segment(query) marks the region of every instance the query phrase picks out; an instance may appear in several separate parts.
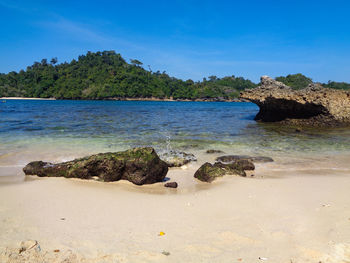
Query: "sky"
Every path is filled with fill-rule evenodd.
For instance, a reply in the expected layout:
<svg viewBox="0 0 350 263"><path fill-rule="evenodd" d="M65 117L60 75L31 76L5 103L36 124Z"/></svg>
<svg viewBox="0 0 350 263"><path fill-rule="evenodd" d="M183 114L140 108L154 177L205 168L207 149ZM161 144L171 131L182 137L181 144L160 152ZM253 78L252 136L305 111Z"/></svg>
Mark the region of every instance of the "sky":
<svg viewBox="0 0 350 263"><path fill-rule="evenodd" d="M220 77L233 75L245 77L257 82L262 74L273 77L290 74L302 73L310 77L315 81L325 82L329 80L350 82L350 0L317 1L311 0L285 0L205 1L182 0L160 1L108 1L104 0L94 1L58 1L40 0L22 1L0 0L0 73L18 71L44 58L57 57L59 62L69 61L88 51L114 50L122 55L126 60L135 59L142 61L147 69L166 71L169 75L184 79L200 80L211 75Z"/></svg>

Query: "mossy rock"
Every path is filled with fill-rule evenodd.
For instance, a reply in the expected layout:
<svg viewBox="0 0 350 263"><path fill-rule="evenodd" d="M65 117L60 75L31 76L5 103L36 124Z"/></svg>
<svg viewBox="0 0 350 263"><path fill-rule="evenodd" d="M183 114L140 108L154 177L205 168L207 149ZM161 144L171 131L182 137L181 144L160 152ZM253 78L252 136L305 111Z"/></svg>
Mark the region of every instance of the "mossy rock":
<svg viewBox="0 0 350 263"><path fill-rule="evenodd" d="M168 171L168 167L166 163L161 160L153 148L149 147L144 147L142 148L134 148L123 152L107 153L102 153L82 158L67 162L55 164L40 161L32 162L26 165L23 170L26 175L36 175L42 177L62 177L71 178L90 179L93 177L97 177L102 181L108 182L122 180L127 180L137 185L149 184L163 181Z"/></svg>
<svg viewBox="0 0 350 263"><path fill-rule="evenodd" d="M246 177L246 173L245 172L240 164L230 164L216 163L213 165L208 162L204 164L198 169L194 175L194 177L201 181L210 183L210 182L214 181L217 177L221 177L225 175L234 175Z"/></svg>

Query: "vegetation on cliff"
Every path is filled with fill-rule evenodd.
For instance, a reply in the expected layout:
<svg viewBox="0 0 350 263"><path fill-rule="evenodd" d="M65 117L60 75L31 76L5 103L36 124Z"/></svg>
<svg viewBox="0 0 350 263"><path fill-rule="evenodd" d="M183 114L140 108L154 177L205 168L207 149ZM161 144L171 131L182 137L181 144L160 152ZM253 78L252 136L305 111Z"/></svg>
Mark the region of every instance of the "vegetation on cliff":
<svg viewBox="0 0 350 263"><path fill-rule="evenodd" d="M208 99L215 98L230 99L238 97L241 90L257 87L255 83L241 77L230 76L230 77L219 78L212 76L202 81L195 82L191 80L184 81L170 76L164 72L146 70L142 67L142 63L134 58L128 63L118 54L113 51L105 51L101 52L89 52L85 55L79 56L77 60L73 59L70 63L65 62L57 65L57 57L50 60L44 59L39 62L34 62L34 64L19 72L11 72L7 74L0 74L0 96L17 97L34 97L47 98L52 97L60 99L89 99L128 98L149 98L153 97L157 98L192 99Z"/></svg>
<svg viewBox="0 0 350 263"><path fill-rule="evenodd" d="M279 81L290 87L291 87L296 90L299 90L305 88L310 84L313 83L312 79L307 77L300 73L296 74L292 74L288 75L285 78L284 76L276 77L275 80ZM329 81L326 83L321 84L323 87L328 88L339 89L343 89L345 90L350 89L350 83L340 82Z"/></svg>

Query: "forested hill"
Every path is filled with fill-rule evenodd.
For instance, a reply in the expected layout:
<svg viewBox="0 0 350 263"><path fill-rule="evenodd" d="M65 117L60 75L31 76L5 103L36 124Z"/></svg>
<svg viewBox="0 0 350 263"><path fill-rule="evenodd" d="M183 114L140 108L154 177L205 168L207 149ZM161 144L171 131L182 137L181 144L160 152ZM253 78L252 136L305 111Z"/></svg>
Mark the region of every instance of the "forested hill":
<svg viewBox="0 0 350 263"><path fill-rule="evenodd" d="M134 98L157 98L192 99L230 99L238 97L240 91L247 88L254 88L256 84L241 77L230 76L230 77L219 78L212 76L199 82L195 82L191 80L184 81L170 76L165 73L148 71L143 68L141 62L137 60L132 60L128 63L118 54L113 51L104 51L102 52L89 52L85 55L79 56L78 60L73 60L69 63L64 63L58 64L56 57L50 60L42 59L41 62L36 62L25 70L18 72L11 72L7 74L0 74L0 97L32 97L66 99L85 99Z"/></svg>

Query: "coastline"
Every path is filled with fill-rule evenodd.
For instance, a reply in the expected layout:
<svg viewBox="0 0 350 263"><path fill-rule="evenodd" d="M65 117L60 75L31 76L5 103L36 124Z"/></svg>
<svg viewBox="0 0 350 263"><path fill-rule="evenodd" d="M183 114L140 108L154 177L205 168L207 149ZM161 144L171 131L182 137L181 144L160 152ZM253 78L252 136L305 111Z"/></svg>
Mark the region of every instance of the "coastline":
<svg viewBox="0 0 350 263"><path fill-rule="evenodd" d="M162 98L158 98L154 97L150 98L114 98L92 99L85 99L81 98L71 99L63 98L65 99L49 98L38 98L16 97L1 97L0 100L91 100L102 101L106 100L106 101L110 100L119 101L163 101L174 102L178 101L185 102L250 102L247 100L238 98L232 99L209 98L207 99L193 99L195 100L188 99L184 99Z"/></svg>
<svg viewBox="0 0 350 263"><path fill-rule="evenodd" d="M54 98L35 98L19 97L0 97L0 100L57 100Z"/></svg>

